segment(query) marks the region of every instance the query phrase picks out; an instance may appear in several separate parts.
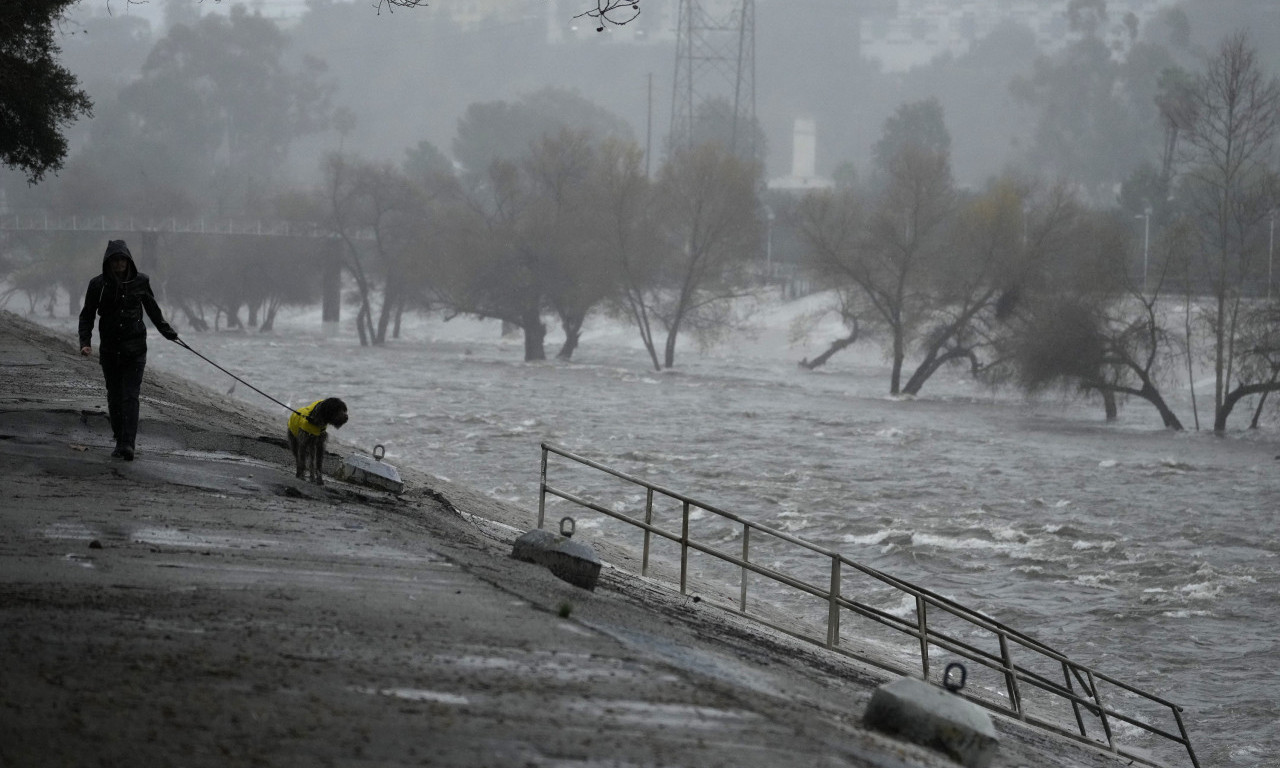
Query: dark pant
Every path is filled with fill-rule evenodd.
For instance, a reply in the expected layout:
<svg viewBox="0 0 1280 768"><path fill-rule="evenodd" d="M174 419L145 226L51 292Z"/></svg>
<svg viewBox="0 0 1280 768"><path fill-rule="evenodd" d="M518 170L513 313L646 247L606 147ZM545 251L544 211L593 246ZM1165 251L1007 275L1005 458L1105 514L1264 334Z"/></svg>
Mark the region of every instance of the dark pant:
<svg viewBox="0 0 1280 768"><path fill-rule="evenodd" d="M109 415L113 433L118 447L134 448L139 418L139 396L145 365L145 353L139 356L104 351L100 358L107 390Z"/></svg>

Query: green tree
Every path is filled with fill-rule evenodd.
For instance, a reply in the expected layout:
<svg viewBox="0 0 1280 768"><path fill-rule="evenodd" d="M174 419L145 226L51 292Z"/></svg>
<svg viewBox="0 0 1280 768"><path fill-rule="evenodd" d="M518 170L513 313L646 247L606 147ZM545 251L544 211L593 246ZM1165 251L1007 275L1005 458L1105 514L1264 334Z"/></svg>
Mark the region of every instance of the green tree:
<svg viewBox="0 0 1280 768"><path fill-rule="evenodd" d="M452 210L443 233L444 250L437 293L442 303L452 312L497 319L521 329L524 337L524 360L544 361L546 326L542 316L547 304L549 269L549 254L532 235L534 228L531 211L532 194L518 164L508 161L494 161L486 178L468 177L462 202Z"/></svg>
<svg viewBox="0 0 1280 768"><path fill-rule="evenodd" d="M590 224L597 201L593 197L591 183L599 157L588 133L563 129L557 135L544 137L534 145L522 163L530 195L528 246L545 249L547 301L560 320L565 340L556 358L569 361L577 347L587 315L613 293L613 279L609 262L592 242Z"/></svg>
<svg viewBox="0 0 1280 768"><path fill-rule="evenodd" d="M1036 392L1061 383L1102 396L1108 422L1118 418L1118 397L1131 396L1151 403L1168 429L1182 430L1182 423L1164 398L1160 385L1174 376L1175 363L1183 358L1183 341L1168 328L1162 305L1180 268L1182 239L1172 232L1158 244L1154 268L1148 286L1128 268L1135 238L1125 212L1102 212L1073 209L1065 238L1069 258L1058 271L1028 292L1009 323L1012 330L1005 340L1006 364L1026 391Z"/></svg>
<svg viewBox="0 0 1280 768"><path fill-rule="evenodd" d="M698 105L693 116L693 132L692 141L694 145L717 142L726 147L731 147L735 155L747 162L757 162L764 166L767 161L767 138L759 122L754 118L745 124L743 119L735 119L733 105L722 96L705 100Z"/></svg>
<svg viewBox="0 0 1280 768"><path fill-rule="evenodd" d="M103 105L83 149L70 160L63 200L80 212L96 211L158 215L255 216L268 207L282 184L281 170L294 141L323 127L329 111L323 64L312 61L293 71L283 63L290 39L272 22L237 5L229 14L207 14L192 25L177 24L151 48L139 76L121 90L116 101Z"/></svg>
<svg viewBox="0 0 1280 768"><path fill-rule="evenodd" d="M1015 77L1009 86L1016 101L1037 111L1038 116L1027 159L1035 167L1084 185L1094 199L1110 204L1111 187L1148 157L1149 138L1161 125L1155 101L1161 73L1175 64L1173 58L1162 46L1134 40L1117 55L1100 33L1105 29L1106 4L1100 0L1075 0L1071 7L1072 26L1083 36L1057 53L1037 60L1030 75Z"/></svg>
<svg viewBox="0 0 1280 768"><path fill-rule="evenodd" d="M60 170L69 149L64 131L80 116L92 116L92 103L75 78L58 60L60 51L55 38L58 26L76 0L18 0L0 4L0 160L8 167L23 171L31 184L40 181L47 172Z"/></svg>
<svg viewBox="0 0 1280 768"><path fill-rule="evenodd" d="M513 161L525 154L531 145L546 136L555 135L563 129L587 132L598 139L611 136L626 139L632 139L631 129L627 123L574 91L549 87L526 95L513 102L499 101L470 104L459 121L452 147L454 156L466 173L484 175L495 160Z"/></svg>
<svg viewBox="0 0 1280 768"><path fill-rule="evenodd" d="M946 126L942 105L936 97L930 97L921 101L903 104L884 123L881 136L872 148L873 160L879 169L887 169L905 148L912 147L949 157L951 150L951 136Z"/></svg>

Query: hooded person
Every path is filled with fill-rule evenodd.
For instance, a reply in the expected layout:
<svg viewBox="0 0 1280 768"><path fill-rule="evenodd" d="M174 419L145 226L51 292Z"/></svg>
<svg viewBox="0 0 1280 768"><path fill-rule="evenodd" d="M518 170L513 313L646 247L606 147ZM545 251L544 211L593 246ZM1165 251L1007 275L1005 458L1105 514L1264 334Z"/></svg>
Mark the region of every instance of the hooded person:
<svg viewBox="0 0 1280 768"><path fill-rule="evenodd" d="M142 318L144 311L160 334L166 339L177 340L178 334L165 319L152 291L148 276L138 271L125 240L110 240L104 253L102 273L90 280L79 318L79 339L81 355L88 356L92 353L92 334L95 315L99 318L99 356L107 391L109 416L116 447L111 456L128 460L133 460L139 413L139 396L146 358L146 328Z"/></svg>

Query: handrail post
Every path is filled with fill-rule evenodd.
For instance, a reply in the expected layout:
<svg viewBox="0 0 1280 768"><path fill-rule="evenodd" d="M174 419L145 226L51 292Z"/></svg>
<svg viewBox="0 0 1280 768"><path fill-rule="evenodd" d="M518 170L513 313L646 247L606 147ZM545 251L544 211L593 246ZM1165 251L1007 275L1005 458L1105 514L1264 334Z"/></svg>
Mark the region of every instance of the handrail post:
<svg viewBox="0 0 1280 768"><path fill-rule="evenodd" d="M1101 697L1101 692L1091 670L1086 668L1085 671L1088 678L1088 683L1098 708L1098 715L1101 721L1107 741L1108 749L1114 753L1117 749L1107 716L1107 713Z"/></svg>
<svg viewBox="0 0 1280 768"><path fill-rule="evenodd" d="M928 646L927 605L922 595L916 595L916 607L922 667L922 676L924 680L928 680L930 671L930 660Z"/></svg>
<svg viewBox="0 0 1280 768"><path fill-rule="evenodd" d="M746 612L749 568L741 567L740 610L745 614ZM750 533L751 529L749 525L744 524L743 531L742 558L744 562L749 562Z"/></svg>
<svg viewBox="0 0 1280 768"><path fill-rule="evenodd" d="M1080 732L1081 736L1087 736L1086 728L1081 713L1079 703L1073 699L1071 703ZM1062 668L1068 691L1074 694L1074 686L1070 669L1066 661L1062 661Z"/></svg>
<svg viewBox="0 0 1280 768"><path fill-rule="evenodd" d="M1184 724L1178 707L1174 706L1171 709L1179 728L1184 743L1194 768L1201 768L1196 757Z"/></svg>
<svg viewBox="0 0 1280 768"><path fill-rule="evenodd" d="M652 526L653 502L653 488L646 488L645 522L646 526L644 531L642 561L641 575L646 577L649 562L651 541L651 532L648 526Z"/></svg>
<svg viewBox="0 0 1280 768"><path fill-rule="evenodd" d="M680 588L681 595L686 594L687 582L688 552L689 537L690 503L686 499L683 503L681 545Z"/></svg>
<svg viewBox="0 0 1280 768"><path fill-rule="evenodd" d="M545 513L546 483L548 459L548 450L544 444L542 448L540 478L540 486L537 527L540 530L543 526Z"/></svg>
<svg viewBox="0 0 1280 768"><path fill-rule="evenodd" d="M1022 706L1015 673L1005 633L1000 632L998 636L1002 660L1005 672L1006 682L1010 701L1015 713L1024 721L1026 716Z"/></svg>
<svg viewBox="0 0 1280 768"><path fill-rule="evenodd" d="M827 646L833 648L839 646L840 624L839 602L841 591L841 557L837 554L832 554L832 560L831 577L829 595L829 609Z"/></svg>

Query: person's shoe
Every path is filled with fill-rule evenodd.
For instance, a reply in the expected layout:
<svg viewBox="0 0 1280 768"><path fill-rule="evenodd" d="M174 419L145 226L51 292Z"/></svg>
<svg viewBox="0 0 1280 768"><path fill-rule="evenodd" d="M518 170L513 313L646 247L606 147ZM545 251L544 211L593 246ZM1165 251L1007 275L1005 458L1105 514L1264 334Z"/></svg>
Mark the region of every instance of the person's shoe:
<svg viewBox="0 0 1280 768"><path fill-rule="evenodd" d="M124 448L118 445L111 454L111 458L122 458L124 455Z"/></svg>
<svg viewBox="0 0 1280 768"><path fill-rule="evenodd" d="M132 461L134 458L134 448L126 446L120 449L120 457L126 461Z"/></svg>

